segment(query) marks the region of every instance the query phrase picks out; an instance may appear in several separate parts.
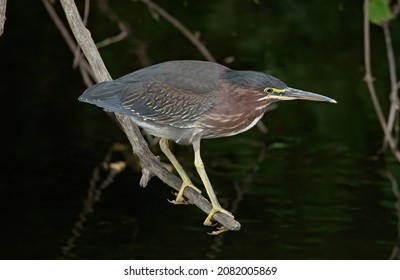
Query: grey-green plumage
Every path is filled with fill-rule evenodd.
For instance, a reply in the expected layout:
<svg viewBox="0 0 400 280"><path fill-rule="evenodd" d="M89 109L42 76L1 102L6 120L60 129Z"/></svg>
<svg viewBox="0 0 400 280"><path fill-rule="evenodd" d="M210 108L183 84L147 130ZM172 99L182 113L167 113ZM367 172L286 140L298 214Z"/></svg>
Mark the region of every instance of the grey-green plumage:
<svg viewBox="0 0 400 280"><path fill-rule="evenodd" d="M98 84L91 87L86 90L79 100L95 104L110 111L122 113L136 117L136 116L162 123L169 124L179 127L186 127L201 114L205 112L214 105L217 93L218 76L228 68L214 63L191 61L173 61L159 64L142 69L134 72L112 81Z"/></svg>
<svg viewBox="0 0 400 280"><path fill-rule="evenodd" d="M270 87L282 90L290 88L280 80L264 73L252 71L236 71L216 63L200 61L170 61L151 66L134 72L112 81L97 84L88 88L78 100L91 103L103 108L108 111L116 112L131 116L134 121L152 135L169 139L181 144L189 144L198 138L213 138L233 135L251 128L263 115L267 106L273 102L279 101L279 96L268 98L263 89Z"/></svg>
<svg viewBox="0 0 400 280"><path fill-rule="evenodd" d="M134 72L115 80L98 84L90 87L79 97L80 101L91 103L110 111L127 115L150 134L160 137L160 145L161 149L174 166L182 179L182 185L174 203L184 203L183 195L186 187L199 191L194 185L169 148L168 139L181 144L192 144L194 150L195 166L206 189L212 205L212 209L205 220L203 225L212 225L211 221L215 213L220 212L233 217L231 213L221 207L206 173L200 154L200 139L228 136L243 132L255 125L265 112L267 106L276 101L296 99L303 99L336 103L333 99L323 96L291 88L275 77L260 72L248 71L236 71L215 63L199 61L170 61L151 66ZM213 233L217 234L226 230L225 228Z"/></svg>

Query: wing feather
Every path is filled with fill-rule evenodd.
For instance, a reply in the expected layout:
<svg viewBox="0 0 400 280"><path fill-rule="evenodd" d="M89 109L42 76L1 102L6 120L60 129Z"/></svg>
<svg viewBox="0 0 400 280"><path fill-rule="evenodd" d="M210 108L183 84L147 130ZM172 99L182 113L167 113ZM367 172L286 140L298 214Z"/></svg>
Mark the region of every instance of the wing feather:
<svg viewBox="0 0 400 280"><path fill-rule="evenodd" d="M97 84L88 88L81 96L79 100L85 102L92 103L109 111L121 113L135 117L142 121L145 120L150 120L156 123L167 124L172 126L185 128L190 127L194 127L194 122L213 107L217 101L220 82L219 78L228 68L215 63L200 61L171 61L154 65L134 72L112 81Z"/></svg>
<svg viewBox="0 0 400 280"><path fill-rule="evenodd" d="M135 86L130 85L122 99L121 104L125 111L129 111L133 114L144 119L153 121L159 123L167 124L178 127L190 127L192 123L214 106L217 98L217 91L205 92L200 94L186 91L169 85L163 82L155 82L147 83L139 88Z"/></svg>

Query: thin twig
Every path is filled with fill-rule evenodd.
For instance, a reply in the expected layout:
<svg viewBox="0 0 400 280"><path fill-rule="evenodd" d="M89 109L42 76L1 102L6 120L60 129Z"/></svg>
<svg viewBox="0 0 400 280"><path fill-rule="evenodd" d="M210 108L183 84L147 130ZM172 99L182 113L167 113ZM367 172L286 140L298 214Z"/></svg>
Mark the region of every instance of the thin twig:
<svg viewBox="0 0 400 280"><path fill-rule="evenodd" d="M397 90L397 82L398 82L397 78L396 65L393 48L391 35L389 25L389 21L387 21L382 23L382 27L384 32L384 36L386 45L387 55L388 60L389 72L391 88L391 94L392 100L390 101L398 101Z"/></svg>
<svg viewBox="0 0 400 280"><path fill-rule="evenodd" d="M6 12L7 0L0 0L0 37L3 34L5 21L6 21Z"/></svg>
<svg viewBox="0 0 400 280"><path fill-rule="evenodd" d="M396 199L395 207L396 211L397 221L397 240L395 246L394 246L391 254L388 259L400 259L400 190L398 182L394 175L393 175L391 171L387 170L386 175L390 182L392 186L392 191Z"/></svg>
<svg viewBox="0 0 400 280"><path fill-rule="evenodd" d="M113 22L119 27L120 33L114 36L107 38L102 41L96 43L97 48L102 48L122 40L132 33L130 26L123 20L113 10L109 8L108 0L98 0L97 2L101 12L106 15L109 20ZM133 41L136 47L134 51L136 54L140 63L139 63L143 68L152 65L147 53L147 47L146 43L139 39L131 37L131 41Z"/></svg>
<svg viewBox="0 0 400 280"><path fill-rule="evenodd" d="M124 170L126 163L124 162L111 162L112 156L116 150L114 149L115 145L113 145L108 151L100 164L94 168L89 184L87 195L83 202L83 206L79 214L77 220L73 226L69 237L67 240L65 245L61 247L62 255L62 259L68 258L69 259L77 257L73 254L73 250L76 246L77 240L81 235L85 227L89 214L93 213L95 204L100 201L103 190L104 190L111 185L115 177ZM103 180L100 175L103 169L107 171L107 175Z"/></svg>
<svg viewBox="0 0 400 280"><path fill-rule="evenodd" d="M97 48L101 48L115 43L121 41L127 37L129 33L128 30L128 29L123 23L119 22L117 24L120 30L120 33L116 35L103 40L103 41L96 43Z"/></svg>
<svg viewBox="0 0 400 280"><path fill-rule="evenodd" d="M198 36L195 35L180 22L166 11L162 8L150 0L139 0L142 2L147 5L150 9L156 12L175 27L176 28L197 48L208 61L214 62L216 61L215 59L210 52L200 40Z"/></svg>
<svg viewBox="0 0 400 280"><path fill-rule="evenodd" d="M51 0L42 0L43 3L48 13L52 19L54 23L60 32L70 50L74 53L78 46L68 30L58 15L52 4L49 1ZM94 76L93 72L90 66L85 59L80 59L78 65L79 65L79 69L84 79L85 84L88 86L93 84Z"/></svg>
<svg viewBox="0 0 400 280"><path fill-rule="evenodd" d="M152 10L163 17L163 18L169 22L176 28L198 49L205 59L212 62L216 62L215 58L211 53L201 41L198 36L194 34L179 21L165 10L150 0L139 0L148 6ZM257 124L257 128L264 134L265 134L269 131L261 119ZM137 0L132 0L135 1Z"/></svg>
<svg viewBox="0 0 400 280"><path fill-rule="evenodd" d="M389 72L391 89L390 98L391 104L387 123L388 131L393 134L393 128L395 120L398 115L399 105L397 80L396 65L393 48L390 30L389 25L389 21L387 21L382 23L382 26L384 33L388 63Z"/></svg>
<svg viewBox="0 0 400 280"><path fill-rule="evenodd" d="M86 26L87 26L90 10L90 0L85 0L84 13L83 19L81 20L83 20L83 24Z"/></svg>
<svg viewBox="0 0 400 280"><path fill-rule="evenodd" d="M60 0L61 4L63 8L72 31L78 43L85 55L94 73L97 82L111 81L112 79L100 56L96 47L91 37L90 31L85 27L80 16L77 8L73 0Z"/></svg>
<svg viewBox="0 0 400 280"><path fill-rule="evenodd" d="M177 190L181 187L182 180L165 169L160 162L158 158L151 153L136 124L128 116L116 113L116 116L128 138L131 144L133 151L140 159L142 167L154 174L167 184ZM73 0L60 0L70 26L76 38L78 43L86 57L94 72L97 82L111 81L111 77L102 60L88 29L84 25ZM184 195L194 204L202 210L207 213L211 212L212 206L206 199L191 188L185 188ZM240 230L240 224L229 216L222 213L216 213L212 218L230 230Z"/></svg>
<svg viewBox="0 0 400 280"><path fill-rule="evenodd" d="M147 144L141 135L139 139L140 132L137 126L130 117L122 114L116 113L117 118L128 138L132 146L133 152L139 157L143 169L149 170L155 175L167 184L179 192L182 182L182 180L169 172L159 161L158 157L154 156L149 149ZM188 199L205 213L209 213L212 209L212 207L208 200L206 199L200 194L191 188L185 188L184 195ZM212 218L230 230L236 231L240 229L240 224L232 218L222 213L218 212Z"/></svg>
<svg viewBox="0 0 400 280"><path fill-rule="evenodd" d="M396 4L392 7L392 13L395 18L400 12L400 0L398 0Z"/></svg>
<svg viewBox="0 0 400 280"><path fill-rule="evenodd" d="M104 0L102 0L97 2L100 9L108 18L108 19L116 24L120 30L120 33L114 36L107 38L100 42L96 43L97 48L101 48L117 42L121 41L126 38L129 34L129 30L128 25L121 20L114 11L111 10L108 5L108 1Z"/></svg>
<svg viewBox="0 0 400 280"><path fill-rule="evenodd" d="M79 46L78 45L74 52L73 68L75 69L79 63L82 59L82 55L81 50ZM90 0L85 0L83 22L86 27L88 21L90 10Z"/></svg>
<svg viewBox="0 0 400 280"><path fill-rule="evenodd" d="M373 81L371 62L370 45L370 25L368 15L369 4L369 0L365 0L364 3L364 51L365 73L365 81L367 85L374 108L380 124L383 131L388 144L392 152L396 159L400 161L400 153L397 149L396 144L387 126L384 115L381 108L381 105L377 96L376 90Z"/></svg>
<svg viewBox="0 0 400 280"><path fill-rule="evenodd" d="M381 109L381 105L377 96L375 88L373 81L372 71L370 55L370 31L369 27L370 25L368 17L369 0L365 0L364 5L364 53L365 73L366 71L365 77L365 81L367 84L371 97L377 116L382 128L386 132L386 125L384 115Z"/></svg>
<svg viewBox="0 0 400 280"><path fill-rule="evenodd" d="M229 206L229 211L233 214L237 213L239 209L240 203L242 202L245 195L250 189L257 178L261 166L265 159L267 155L267 145L265 141L263 141L260 146L257 157L254 161L254 164L248 170L247 177L246 175L244 179L241 183L237 182L234 182L234 188L236 193L236 197L232 202L230 208ZM210 251L206 255L208 259L217 259L217 254L221 252L221 248L224 243L223 242L226 235L219 235L213 240L213 244L210 247ZM260 144L256 142L257 146Z"/></svg>

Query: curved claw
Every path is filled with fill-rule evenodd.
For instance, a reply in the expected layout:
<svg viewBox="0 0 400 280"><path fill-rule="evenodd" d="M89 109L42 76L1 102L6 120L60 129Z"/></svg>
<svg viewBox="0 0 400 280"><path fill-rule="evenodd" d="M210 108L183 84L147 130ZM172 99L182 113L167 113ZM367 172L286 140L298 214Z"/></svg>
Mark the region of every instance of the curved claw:
<svg viewBox="0 0 400 280"><path fill-rule="evenodd" d="M178 193L175 193L176 197L175 200L169 201L171 200L167 200L171 203L177 205L179 205L186 204L184 205L191 204L183 195L185 188L189 187L195 190L196 192L201 193L201 191L190 182L185 182L185 180L182 184L180 189Z"/></svg>
<svg viewBox="0 0 400 280"><path fill-rule="evenodd" d="M183 205L194 204L189 200L187 199L182 196L178 199L179 198L173 199L175 200L171 200L167 199L168 202L175 205ZM173 193L176 197L178 196L178 193L174 192Z"/></svg>
<svg viewBox="0 0 400 280"><path fill-rule="evenodd" d="M218 235L224 232L229 231L226 227L222 226L220 228L216 228L218 229L211 232L206 233L209 235Z"/></svg>
<svg viewBox="0 0 400 280"><path fill-rule="evenodd" d="M167 199L168 202L175 205L185 205L194 204L192 203L191 202L187 200L179 201L175 200L171 200Z"/></svg>
<svg viewBox="0 0 400 280"><path fill-rule="evenodd" d="M215 213L220 212L225 214L233 218L235 217L228 211L221 207L222 206L216 205L218 206L213 206L213 207L209 214L203 223L203 225L208 226L213 226L213 223L211 222L212 218L213 217Z"/></svg>

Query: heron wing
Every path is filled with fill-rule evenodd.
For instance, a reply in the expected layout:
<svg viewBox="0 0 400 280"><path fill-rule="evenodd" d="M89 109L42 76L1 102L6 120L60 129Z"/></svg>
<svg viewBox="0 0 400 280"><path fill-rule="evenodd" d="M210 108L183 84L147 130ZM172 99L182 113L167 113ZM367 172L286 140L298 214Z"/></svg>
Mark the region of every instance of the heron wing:
<svg viewBox="0 0 400 280"><path fill-rule="evenodd" d="M213 107L217 99L217 91L203 92L188 91L184 89L174 86L165 82L153 81L154 82L135 83L129 84L121 100L121 106L132 114L145 120L150 120L159 123L167 124L178 127L190 127L193 122L198 119L205 113Z"/></svg>
<svg viewBox="0 0 400 280"><path fill-rule="evenodd" d="M78 100L91 103L104 108L106 110L125 114L140 118L145 121L150 120L158 123L167 124L178 127L191 127L195 120L199 119L201 115L211 109L217 101L219 82L219 77L227 68L221 65L214 63L198 61L172 61L154 65L134 72L112 81L98 84L88 88Z"/></svg>

